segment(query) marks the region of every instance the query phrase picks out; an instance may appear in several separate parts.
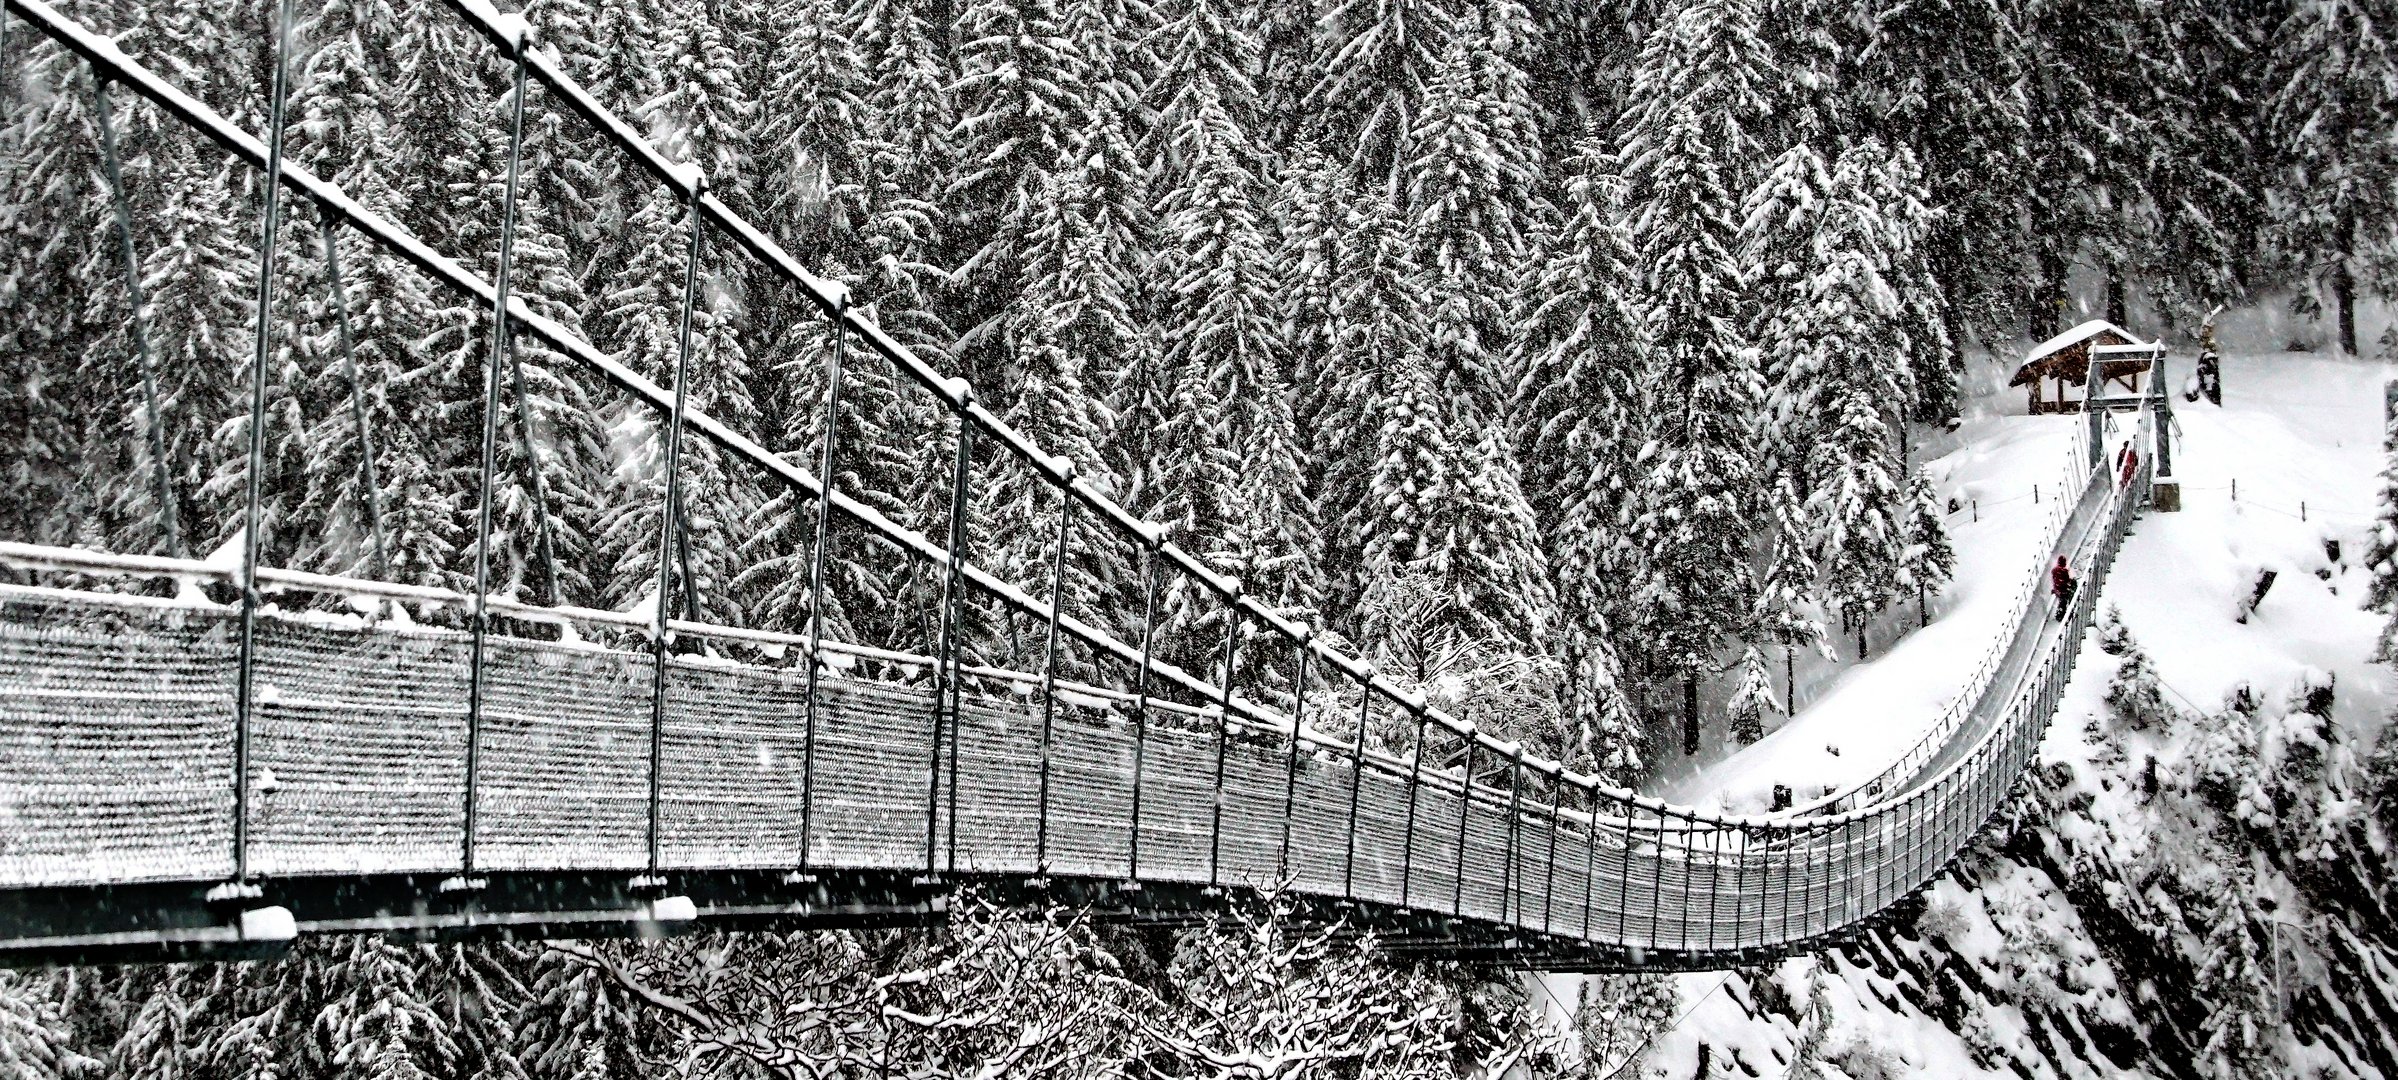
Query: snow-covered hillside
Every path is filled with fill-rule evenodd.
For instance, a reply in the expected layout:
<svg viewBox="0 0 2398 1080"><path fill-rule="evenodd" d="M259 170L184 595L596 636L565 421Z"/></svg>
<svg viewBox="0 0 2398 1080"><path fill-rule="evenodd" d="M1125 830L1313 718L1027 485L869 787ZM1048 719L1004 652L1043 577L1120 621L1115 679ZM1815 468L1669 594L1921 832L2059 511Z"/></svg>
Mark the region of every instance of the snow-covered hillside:
<svg viewBox="0 0 2398 1080"><path fill-rule="evenodd" d="M1641 1076L2387 1076L2398 1061L2398 925L2388 916L2387 757L2373 754L2394 697L2392 671L2369 660L2382 620L2359 607L2368 582L2361 560L2381 456L2382 387L2393 367L2301 353L2228 358L2225 406L2182 404L2175 457L2185 508L2140 520L2102 598L2121 618L2086 642L2080 674L2010 817L1893 924L1836 953L1745 972L1681 977L1684 1017L1643 1064ZM1846 673L1802 724L1805 745L1875 743L1877 717L1918 708L1928 675L1889 668L1948 666L1980 646L1962 633L1976 585L1951 598L1955 635L1940 620L1881 660ZM1971 463L2011 451L2032 420L1977 419L1950 460L1969 489ZM1727 789L1789 758L1770 739L1708 779ZM1959 528L1964 566L2004 542ZM2276 582L2245 625L2236 610L2267 569ZM1894 687L1880 712L1842 699Z"/></svg>

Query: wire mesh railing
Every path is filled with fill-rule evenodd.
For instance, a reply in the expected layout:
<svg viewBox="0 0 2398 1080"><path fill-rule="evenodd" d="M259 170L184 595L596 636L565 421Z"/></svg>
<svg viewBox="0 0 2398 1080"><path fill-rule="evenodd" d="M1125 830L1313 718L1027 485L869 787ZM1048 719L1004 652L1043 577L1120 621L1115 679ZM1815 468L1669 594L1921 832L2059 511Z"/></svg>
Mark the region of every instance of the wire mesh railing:
<svg viewBox="0 0 2398 1080"><path fill-rule="evenodd" d="M401 666L438 654L424 685L459 685L462 702L400 701L415 690L375 679L321 686L321 701L367 702L442 735L426 745L457 758L390 795L426 809L408 871L442 870L445 889L472 893L493 861L576 863L577 852L506 830L546 818L525 808L541 792L499 779L583 753L641 791L636 803L610 804L623 842L592 858L663 890L673 871L715 859L766 860L802 876L865 865L947 873L1060 874L1262 887L1286 880L1309 892L1484 920L1610 948L1707 956L1788 947L1850 927L1926 882L1998 808L2032 753L2144 478L2103 499L2083 590L1996 720L1960 752L1961 712L1878 779L1901 794L1862 789L1803 814L1756 817L1697 812L1605 785L1450 715L1256 598L1110 499L862 314L839 283L815 275L575 81L521 19L474 0L447 4L506 61L514 90L496 276L487 280L282 154L291 5L281 4L269 135L261 141L42 0L5 0L5 9L90 66L105 137L107 87L120 85L315 207L327 231L327 272L338 280L332 233L343 229L493 314L482 392L475 585L466 591L317 574L257 565L262 386L274 324L276 199L266 201L248 436L250 456L241 565L0 544L0 564L55 573L144 576L231 586L235 604L15 585L0 590L22 632L5 639L20 666L88 637L53 613L68 601L162 613L144 641L178 643L182 628L230 618L240 647L207 662L232 666L231 710L198 709L192 722L230 726L223 780L157 865L0 861L0 878L19 884L221 869L237 894L262 873L324 872L357 851L256 830L262 755L299 770L292 746L253 747L261 718L335 742L355 735L305 711L258 671L331 656ZM493 592L489 561L504 377L522 383L513 340L534 338L663 421L665 471L655 548L656 592L645 613L560 605L551 539L538 540L553 602L538 605ZM662 387L509 290L528 90L537 87L670 193L688 222L672 381ZM833 329L816 469L773 452L687 399L699 265L711 241L743 254L810 303ZM700 444L812 505L806 617L799 632L705 621L695 602L680 454ZM838 488L845 351L852 341L931 395L953 426L944 540L930 538ZM938 578L938 631L923 652L835 641L825 633L826 552L836 516ZM1046 598L962 557L978 445L988 444L1057 494ZM1063 610L1077 531L1136 551L1146 605L1137 645ZM754 737L794 756L798 790L780 795L680 788L671 777L732 767L713 728L744 724L724 703L743 693L768 703L777 729ZM1213 597L1224 618L1217 679L1190 672L1156 655L1157 596L1168 578ZM973 603L1039 624L1038 667L975 663L959 629ZM1237 686L1243 647L1287 650L1298 685L1265 701ZM796 836L742 840L704 810L707 801L795 814ZM589 712L590 702L527 699L546 671L619 709L544 728L536 707ZM369 599L380 614L356 624L275 605L278 591ZM0 723L50 723L66 696L0 694ZM373 810L330 785L309 790L328 807L307 820L336 831ZM1404 756L1369 746L1368 720L1393 709L1417 734ZM460 627L419 627L383 614L405 603L461 610ZM1066 677L1060 651L1070 643L1089 656L1093 677ZM426 756L415 746L359 749L363 764ZM186 857L194 837L223 837L223 859ZM125 645L118 661L186 664L189 648L150 658ZM1129 673L1115 685L1095 674L1103 660ZM337 299L345 364L353 330ZM796 673L763 661L797 652ZM508 630L559 627L554 641ZM1435 742L1460 761L1427 761ZM119 216L130 268L134 233Z"/></svg>

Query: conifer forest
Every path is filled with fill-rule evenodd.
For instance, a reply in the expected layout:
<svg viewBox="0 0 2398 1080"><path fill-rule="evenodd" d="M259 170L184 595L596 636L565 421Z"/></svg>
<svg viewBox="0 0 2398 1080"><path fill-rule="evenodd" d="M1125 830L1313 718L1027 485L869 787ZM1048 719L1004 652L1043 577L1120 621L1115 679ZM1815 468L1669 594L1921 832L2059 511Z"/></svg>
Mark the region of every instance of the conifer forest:
<svg viewBox="0 0 2398 1080"><path fill-rule="evenodd" d="M1612 785L1662 791L1759 740L1948 612L1991 495L1954 478L2025 346L2097 318L2194 354L2222 312L2267 313L2257 351L2387 366L2398 337L2398 0L499 0L591 95L975 401L1256 600L1481 730ZM2077 764L2036 768L1958 870L1810 970L1557 977L1380 949L1373 933L1291 919L1283 896L1244 896L1184 925L1129 925L958 892L940 928L705 930L653 940L423 942L375 935L304 937L281 960L0 971L0 1080L863 1078L1451 1078L1951 1075L1865 1015L1874 1001L1954 1037L1991 1076L2373 1076L2398 1067L2398 945L2387 838L2398 825L2398 740L2375 737L2395 649L2381 632L2371 684L2317 673L2206 707L2163 695L2157 631L2110 616ZM824 638L914 655L943 640L944 576L710 441L669 445L659 414L531 333L496 367L492 310L288 193L271 281L260 281L261 175L8 10L0 19L0 541L273 567ZM755 258L696 230L685 203L429 0L52 0L245 132L267 130L279 60L289 61L281 154L487 280L502 274L527 307L778 456L1088 625L1269 702L1331 693L1186 576L1152 588L1140 546L1094 527L1062 540L1058 489L1017 457L964 450L951 412ZM2279 598L2360 575L2337 608L2382 625L2398 606L2398 435L2373 430L2381 508L2295 505L2308 526L2355 517L2345 552L2287 575ZM1128 686L1107 658L986 595L967 595L956 634L969 662ZM1422 725L1393 710L1356 721L1361 745L1421 754ZM2284 946L2267 893L2316 915L2312 968ZM2039 919L2029 874L2082 913L2065 931ZM2190 724L2192 751L2103 750ZM2109 809L2140 787L2184 810ZM16 803L0 773L0 848ZM953 533L952 483L975 492Z"/></svg>

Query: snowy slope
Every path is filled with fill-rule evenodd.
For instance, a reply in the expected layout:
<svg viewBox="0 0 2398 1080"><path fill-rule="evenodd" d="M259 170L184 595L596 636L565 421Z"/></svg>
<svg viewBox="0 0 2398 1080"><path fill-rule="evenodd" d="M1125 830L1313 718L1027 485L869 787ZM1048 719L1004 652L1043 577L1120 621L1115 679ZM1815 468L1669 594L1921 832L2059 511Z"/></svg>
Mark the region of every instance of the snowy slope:
<svg viewBox="0 0 2398 1080"><path fill-rule="evenodd" d="M2226 407L2183 404L2175 469L2185 483L2185 511L2143 518L2126 544L2104 598L2150 661L2172 719L2133 725L2107 703L2110 679L2131 662L2092 639L2034 776L2001 828L1887 930L1836 952L1755 971L1679 977L1682 1016L1636 1073L1648 1077L1796 1075L1807 1061L1824 1077L1957 1076L2384 1075L2398 1054L2388 1021L2398 1000L2398 932L2383 909L2387 842L2366 820L2367 757L2398 693L2391 671L2368 660L2381 620L2357 607L2366 583L2358 559L2380 465L2380 387L2398 368L2301 354L2230 357L2225 366ZM1929 674L1887 669L1944 665L1976 602L1968 572L1947 616L1876 663L1845 672L1778 750L1772 738L1710 774L1716 790L1742 790L1773 769L1822 766L1803 751L1824 741L1882 739L1868 725L1940 692ZM2023 417L1974 420L1948 461L1966 484L2015 444L2040 440ZM2334 687L2327 724L2297 710L2292 688L2329 679ZM1959 528L1960 556L1979 562L2003 546L2004 520L1981 533ZM2280 572L2271 594L2245 627L2232 614L2262 568ZM2226 710L2225 696L2244 685L2257 703L2249 713Z"/></svg>

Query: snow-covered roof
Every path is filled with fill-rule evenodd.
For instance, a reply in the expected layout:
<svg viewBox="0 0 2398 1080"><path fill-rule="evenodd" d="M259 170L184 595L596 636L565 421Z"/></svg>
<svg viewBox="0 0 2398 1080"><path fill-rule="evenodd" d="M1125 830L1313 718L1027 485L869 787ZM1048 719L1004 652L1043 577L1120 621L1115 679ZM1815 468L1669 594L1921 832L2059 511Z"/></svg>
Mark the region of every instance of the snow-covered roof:
<svg viewBox="0 0 2398 1080"><path fill-rule="evenodd" d="M2091 320L2078 325L2035 346L2025 357L2023 363L2028 365L2104 333L2112 333L2126 344L2139 345L2151 344L2106 320Z"/></svg>
<svg viewBox="0 0 2398 1080"><path fill-rule="evenodd" d="M2107 320L2092 320L2076 326L2035 346L2019 365L2009 382L2009 386L2022 385L2045 376L2060 378L2077 384L2083 381L2083 372L2077 367L2071 370L2052 370L2042 367L2042 363L2065 351L2102 337L2110 337L2126 345L2147 346L2152 345Z"/></svg>

